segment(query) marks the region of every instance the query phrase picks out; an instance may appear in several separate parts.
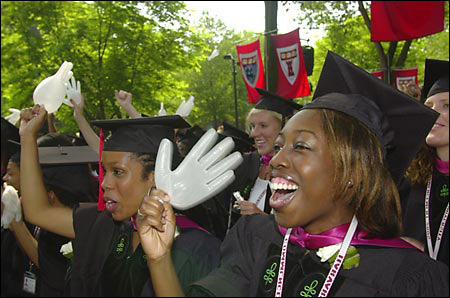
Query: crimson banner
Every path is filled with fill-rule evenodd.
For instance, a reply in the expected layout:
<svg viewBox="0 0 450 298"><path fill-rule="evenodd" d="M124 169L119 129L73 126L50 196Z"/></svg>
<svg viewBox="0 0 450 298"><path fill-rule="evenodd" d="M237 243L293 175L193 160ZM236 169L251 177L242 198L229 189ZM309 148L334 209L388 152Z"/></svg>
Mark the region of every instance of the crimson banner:
<svg viewBox="0 0 450 298"><path fill-rule="evenodd" d="M375 72L371 72L371 74L378 78L382 80L384 80L384 71L377 71Z"/></svg>
<svg viewBox="0 0 450 298"><path fill-rule="evenodd" d="M444 30L444 1L371 1L371 41L391 41L410 40L426 36L440 32Z"/></svg>
<svg viewBox="0 0 450 298"><path fill-rule="evenodd" d="M238 58L240 66L244 80L248 93L249 103L256 104L262 96L259 94L255 88L265 89L264 68L263 66L260 48L260 44L259 40L258 40L250 44L240 46L236 46L237 50Z"/></svg>
<svg viewBox="0 0 450 298"><path fill-rule="evenodd" d="M403 84L407 85L410 81L415 82L413 83L418 84L418 70L416 67L415 69L395 70L393 70L394 84L397 89L399 85Z"/></svg>
<svg viewBox="0 0 450 298"><path fill-rule="evenodd" d="M278 85L276 94L285 98L297 98L307 96L311 94L305 65L304 58L299 36L299 28L289 33L280 35L272 36L272 40L275 51L275 56L277 57L278 73Z"/></svg>

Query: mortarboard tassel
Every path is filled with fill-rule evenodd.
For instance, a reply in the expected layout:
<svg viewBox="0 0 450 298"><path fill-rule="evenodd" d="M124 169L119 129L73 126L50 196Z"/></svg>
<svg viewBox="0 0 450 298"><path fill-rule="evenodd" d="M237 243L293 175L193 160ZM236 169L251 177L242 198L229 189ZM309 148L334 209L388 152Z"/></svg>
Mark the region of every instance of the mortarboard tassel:
<svg viewBox="0 0 450 298"><path fill-rule="evenodd" d="M99 187L98 206L98 211L104 211L105 207L105 203L103 198L104 196L102 186L104 175L102 164L102 156L104 144L104 135L102 127L100 130L100 139L99 158Z"/></svg>

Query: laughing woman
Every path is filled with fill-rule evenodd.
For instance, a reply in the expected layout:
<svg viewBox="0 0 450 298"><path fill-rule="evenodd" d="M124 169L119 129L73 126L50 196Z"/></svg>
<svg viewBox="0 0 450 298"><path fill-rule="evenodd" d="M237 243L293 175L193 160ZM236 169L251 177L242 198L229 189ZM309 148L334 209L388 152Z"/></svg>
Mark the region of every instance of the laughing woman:
<svg viewBox="0 0 450 298"><path fill-rule="evenodd" d="M221 248L221 267L193 285L187 294L197 296L333 296L448 296L448 268L425 255L399 237L401 230L401 211L396 183L403 174L436 118L434 112L333 53L329 53L322 72L315 95L315 100L288 121L275 142L276 154L271 161L273 194L270 200L275 216L252 215L241 218L225 239ZM173 214L168 203L163 204L165 213L158 213L161 203L154 196L169 200L165 195L155 190L144 202L140 212L147 215L138 225L143 247L148 256L153 284L158 296L184 295L173 272L170 255L173 229Z"/></svg>
<svg viewBox="0 0 450 298"><path fill-rule="evenodd" d="M431 257L449 265L449 232L448 228L449 196L449 71L449 61L427 59L425 65L425 80L422 94L425 105L438 112L440 116L426 138L426 145L408 169L408 176L412 182L412 186L406 201L406 207L404 213L404 235L415 238L425 244L425 251Z"/></svg>
<svg viewBox="0 0 450 298"><path fill-rule="evenodd" d="M102 184L104 195L99 201L99 209L95 203L80 204L72 209L61 206L51 206L48 202L37 155L36 135L45 121L46 113L44 107L38 105L31 109L23 111L20 130L22 148L21 155L21 185L24 213L27 220L49 231L72 239L74 252L70 287L72 296L117 296L121 297L138 296L153 296L153 292L145 255L140 244L140 239L134 224L134 219L144 196L154 185L154 166L160 141L164 138L174 139L173 127L188 125L182 118L177 116L165 118L163 122L159 117L128 120L111 120L95 121L95 125L112 131L111 137L105 142L102 160L104 171L104 178ZM180 249L174 249L174 259L179 261L178 272L181 280L191 280L207 272L219 262L216 254L220 241L195 227L178 236L174 244ZM106 207L106 211L100 212L102 202Z"/></svg>

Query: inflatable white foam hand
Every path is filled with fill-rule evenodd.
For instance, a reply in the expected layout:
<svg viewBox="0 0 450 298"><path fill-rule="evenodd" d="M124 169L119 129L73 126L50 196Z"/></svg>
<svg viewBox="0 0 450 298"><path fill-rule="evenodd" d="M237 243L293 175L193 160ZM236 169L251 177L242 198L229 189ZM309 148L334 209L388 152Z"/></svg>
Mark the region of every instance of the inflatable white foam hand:
<svg viewBox="0 0 450 298"><path fill-rule="evenodd" d="M228 155L234 147L234 141L229 136L211 149L212 146L216 143L218 136L217 132L211 127L195 145L175 171L171 170L172 163L173 145L169 140L165 139L161 142L157 156L155 170L155 179L156 187L167 193L170 197L172 206L180 210L185 210L196 206L207 200L220 192L233 182L235 178L233 170L242 163L243 159L239 151Z"/></svg>
<svg viewBox="0 0 450 298"><path fill-rule="evenodd" d="M66 94L66 84L72 76L73 74L71 70L74 64L65 61L54 75L47 78L40 82L40 83L35 89L33 94L33 98L34 104L44 105L48 113L52 113L56 112L61 105Z"/></svg>
<svg viewBox="0 0 450 298"><path fill-rule="evenodd" d="M16 223L22 220L22 215L21 204L18 195L17 190L13 187L4 183L4 191L0 201L4 204L4 210L1 219L1 226L6 229L8 228L10 223L15 219Z"/></svg>
<svg viewBox="0 0 450 298"><path fill-rule="evenodd" d="M188 116L192 110L194 106L194 97L191 95L188 101L186 102L183 100L176 112L177 115L179 115L184 118Z"/></svg>
<svg viewBox="0 0 450 298"><path fill-rule="evenodd" d="M163 102L161 102L160 109L158 113L158 116L166 116L167 114L164 108L164 106Z"/></svg>
<svg viewBox="0 0 450 298"><path fill-rule="evenodd" d="M4 118L12 124L12 125L16 125L16 124L20 118L20 113L21 111L17 109L11 108L9 110L12 114L9 115Z"/></svg>
<svg viewBox="0 0 450 298"><path fill-rule="evenodd" d="M185 100L183 100L180 104L178 108L177 109L175 114L180 115L182 117L183 117L182 115L184 107L186 104Z"/></svg>
<svg viewBox="0 0 450 298"><path fill-rule="evenodd" d="M221 53L219 51L216 47L211 54L207 59L209 61L210 61L216 57Z"/></svg>
<svg viewBox="0 0 450 298"><path fill-rule="evenodd" d="M81 95L81 88L80 81L75 81L75 77L73 75L70 80L70 81L67 82L66 89L66 96L63 101L67 106L73 107L73 105L70 101L70 98L74 100L76 104L80 104L82 100Z"/></svg>
<svg viewBox="0 0 450 298"><path fill-rule="evenodd" d="M183 108L183 113L182 117L188 117L192 110L194 106L194 97L191 95L189 98L189 99Z"/></svg>

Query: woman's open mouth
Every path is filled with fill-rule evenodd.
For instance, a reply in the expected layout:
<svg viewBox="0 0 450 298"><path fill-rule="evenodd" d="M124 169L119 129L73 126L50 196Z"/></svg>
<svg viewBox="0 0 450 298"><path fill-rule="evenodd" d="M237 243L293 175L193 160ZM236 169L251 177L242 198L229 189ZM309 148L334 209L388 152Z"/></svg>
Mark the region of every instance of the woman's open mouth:
<svg viewBox="0 0 450 298"><path fill-rule="evenodd" d="M104 197L105 204L105 208L108 212L112 213L116 210L118 206L118 202L115 201L109 198Z"/></svg>
<svg viewBox="0 0 450 298"><path fill-rule="evenodd" d="M275 209L284 207L290 203L295 195L295 194L299 186L295 183L286 179L279 177L274 177L270 183L270 187L272 191L272 195L270 199L270 206Z"/></svg>

